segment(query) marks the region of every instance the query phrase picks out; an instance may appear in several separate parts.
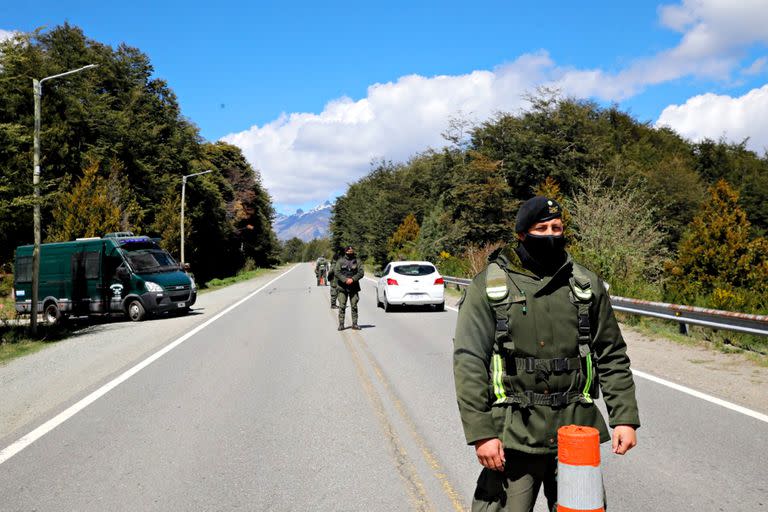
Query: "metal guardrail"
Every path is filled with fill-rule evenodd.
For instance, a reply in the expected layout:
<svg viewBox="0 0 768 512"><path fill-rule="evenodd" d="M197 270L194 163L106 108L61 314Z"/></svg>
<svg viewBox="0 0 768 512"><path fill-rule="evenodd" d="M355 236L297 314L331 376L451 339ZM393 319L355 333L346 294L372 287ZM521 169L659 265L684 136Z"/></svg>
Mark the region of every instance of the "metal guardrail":
<svg viewBox="0 0 768 512"><path fill-rule="evenodd" d="M688 334L688 325L697 325L711 328L717 330L726 330L764 336L768 336L768 315L758 315L734 312L690 306L648 301L617 296L610 296L613 309L620 312L669 320L679 322L681 334ZM455 277L443 276L445 283L455 285L460 288L470 285L472 280Z"/></svg>

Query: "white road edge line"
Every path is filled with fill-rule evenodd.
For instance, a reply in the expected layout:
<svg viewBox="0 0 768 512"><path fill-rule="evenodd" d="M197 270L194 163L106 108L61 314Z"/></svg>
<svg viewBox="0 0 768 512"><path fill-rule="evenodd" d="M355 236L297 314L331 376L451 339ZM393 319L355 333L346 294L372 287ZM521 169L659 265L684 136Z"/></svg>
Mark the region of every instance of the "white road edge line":
<svg viewBox="0 0 768 512"><path fill-rule="evenodd" d="M768 415L763 414L758 412L718 398L695 390L679 384L660 378L644 372L632 369L632 374L689 395L756 419L760 421L768 423ZM458 309L447 305L446 308L458 313ZM365 278L376 283L375 279Z"/></svg>
<svg viewBox="0 0 768 512"><path fill-rule="evenodd" d="M30 445L78 413L113 389L193 336L220 318L233 310L301 265L296 265L291 268L236 303L230 306L202 324L196 327L149 357L131 368L65 410L0 451L0 466L4 463Z"/></svg>
<svg viewBox="0 0 768 512"><path fill-rule="evenodd" d="M632 374L651 381L714 404L751 417L760 421L768 423L768 415L763 414L758 412L732 403L673 382L639 371L633 369Z"/></svg>

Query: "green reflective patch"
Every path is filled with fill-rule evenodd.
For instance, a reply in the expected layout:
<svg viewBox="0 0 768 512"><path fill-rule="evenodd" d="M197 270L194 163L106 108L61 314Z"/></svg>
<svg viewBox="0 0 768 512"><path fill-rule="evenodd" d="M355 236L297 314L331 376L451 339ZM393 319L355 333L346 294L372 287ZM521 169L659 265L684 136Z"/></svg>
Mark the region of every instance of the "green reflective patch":
<svg viewBox="0 0 768 512"><path fill-rule="evenodd" d="M501 356L498 354L493 354L492 359L492 382L494 389L494 393L497 399L495 404L503 403L506 399L506 395L504 390L503 379L504 372L503 371L503 364Z"/></svg>

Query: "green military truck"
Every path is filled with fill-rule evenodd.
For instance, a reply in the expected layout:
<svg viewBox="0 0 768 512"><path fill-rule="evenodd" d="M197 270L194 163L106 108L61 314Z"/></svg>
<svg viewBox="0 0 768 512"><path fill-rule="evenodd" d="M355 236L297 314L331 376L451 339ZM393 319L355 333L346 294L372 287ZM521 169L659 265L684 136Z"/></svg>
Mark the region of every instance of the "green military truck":
<svg viewBox="0 0 768 512"><path fill-rule="evenodd" d="M69 316L103 315L113 313L124 313L133 321L143 320L147 314L156 314L171 311L187 313L196 300L197 290L194 281L167 252L147 236L134 236L128 232L109 234L102 238L89 238L66 242L41 244L37 312L43 314L45 322L56 323ZM16 312L28 315L34 308L31 302L32 288L32 244L16 248L14 284Z"/></svg>

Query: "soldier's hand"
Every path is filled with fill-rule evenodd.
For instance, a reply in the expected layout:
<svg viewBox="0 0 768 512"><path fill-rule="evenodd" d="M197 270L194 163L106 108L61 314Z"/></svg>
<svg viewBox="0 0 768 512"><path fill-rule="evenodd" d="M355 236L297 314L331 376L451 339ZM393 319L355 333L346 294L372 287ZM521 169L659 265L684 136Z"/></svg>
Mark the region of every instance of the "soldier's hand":
<svg viewBox="0 0 768 512"><path fill-rule="evenodd" d="M633 426L624 425L620 425L615 427L613 434L612 445L612 450L614 454L623 455L637 445L637 441L635 429Z"/></svg>
<svg viewBox="0 0 768 512"><path fill-rule="evenodd" d="M353 279L349 278L346 280L346 284L349 285L351 285L353 283Z"/></svg>
<svg viewBox="0 0 768 512"><path fill-rule="evenodd" d="M504 471L505 458L503 446L499 438L491 438L478 441L475 444L476 454L481 465L492 470L500 471Z"/></svg>

